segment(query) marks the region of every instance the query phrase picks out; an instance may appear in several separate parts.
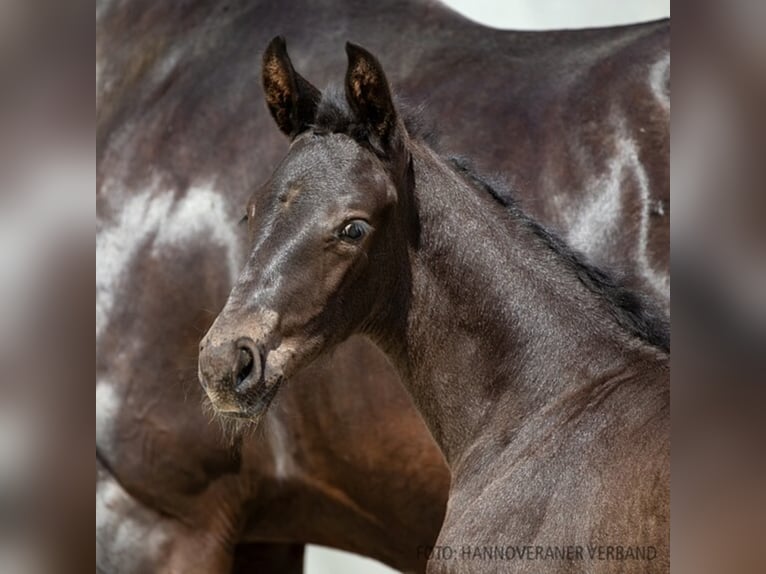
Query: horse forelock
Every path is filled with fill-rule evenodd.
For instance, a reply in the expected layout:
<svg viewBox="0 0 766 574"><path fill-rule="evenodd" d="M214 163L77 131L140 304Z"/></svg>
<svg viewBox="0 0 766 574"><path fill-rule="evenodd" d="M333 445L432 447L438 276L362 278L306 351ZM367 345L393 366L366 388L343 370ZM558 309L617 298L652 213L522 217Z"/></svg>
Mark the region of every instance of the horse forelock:
<svg viewBox="0 0 766 574"><path fill-rule="evenodd" d="M358 142L365 144L369 142L370 136L364 124L355 114L351 108L342 89L336 85L329 87L322 93L322 97L318 105L315 120L311 127L318 133L339 133L347 135ZM433 147L438 144L438 136L435 124L424 110L422 105L414 106L401 97L395 96L395 104L399 115L407 131L408 136L424 142Z"/></svg>

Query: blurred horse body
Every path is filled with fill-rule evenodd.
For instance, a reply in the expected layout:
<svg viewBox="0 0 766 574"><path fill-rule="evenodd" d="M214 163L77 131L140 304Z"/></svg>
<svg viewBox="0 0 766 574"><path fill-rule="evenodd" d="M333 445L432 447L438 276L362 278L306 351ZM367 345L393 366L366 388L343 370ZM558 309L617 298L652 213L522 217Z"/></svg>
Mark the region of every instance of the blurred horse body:
<svg viewBox="0 0 766 574"><path fill-rule="evenodd" d="M434 2L315 2L154 3L133 1L97 4L97 450L97 568L107 572L154 571L210 572L261 566L282 571L301 571L303 542L320 543L366 554L402 570L423 570L426 558L417 547L432 544L441 526L450 478L442 457L386 359L365 339L352 339L287 387L258 434L227 442L200 408L202 393L196 379L197 343L226 298L243 261L247 235L236 227L252 189L267 177L287 146L271 124L258 87L258 56L275 30L285 33L301 60L295 63L315 83L343 69L339 46L356 38L383 55L391 78L412 103L425 102L436 117L452 117L449 126L440 127L440 148L458 154L470 154L478 169L514 174L513 186L529 212L563 234L595 262L623 270L629 283L668 308L668 22L598 30L523 33L492 30L472 23ZM470 82L459 70L471 68Z"/></svg>

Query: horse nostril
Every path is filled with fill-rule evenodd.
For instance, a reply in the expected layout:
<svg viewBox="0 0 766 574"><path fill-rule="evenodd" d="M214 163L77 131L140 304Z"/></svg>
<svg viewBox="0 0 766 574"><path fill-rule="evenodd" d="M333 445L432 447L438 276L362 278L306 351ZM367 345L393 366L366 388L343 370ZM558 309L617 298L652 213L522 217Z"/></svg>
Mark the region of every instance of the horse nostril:
<svg viewBox="0 0 766 574"><path fill-rule="evenodd" d="M261 358L259 350L251 340L245 338L237 342L237 353L233 370L235 385L235 389L242 391L247 389L253 382L257 382L260 377Z"/></svg>
<svg viewBox="0 0 766 574"><path fill-rule="evenodd" d="M236 386L239 386L252 372L254 360L252 353L248 348L240 347L238 351L237 362L235 367L236 381Z"/></svg>

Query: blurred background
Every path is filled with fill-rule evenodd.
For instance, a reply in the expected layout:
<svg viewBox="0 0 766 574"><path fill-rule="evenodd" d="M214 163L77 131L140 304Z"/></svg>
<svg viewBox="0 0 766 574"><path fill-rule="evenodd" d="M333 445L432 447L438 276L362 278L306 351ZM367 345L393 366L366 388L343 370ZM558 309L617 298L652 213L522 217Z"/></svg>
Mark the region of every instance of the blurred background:
<svg viewBox="0 0 766 574"><path fill-rule="evenodd" d="M484 25L502 29L535 30L571 28L600 27L634 23L670 17L670 0L538 0L448 0L444 3L465 16Z"/></svg>

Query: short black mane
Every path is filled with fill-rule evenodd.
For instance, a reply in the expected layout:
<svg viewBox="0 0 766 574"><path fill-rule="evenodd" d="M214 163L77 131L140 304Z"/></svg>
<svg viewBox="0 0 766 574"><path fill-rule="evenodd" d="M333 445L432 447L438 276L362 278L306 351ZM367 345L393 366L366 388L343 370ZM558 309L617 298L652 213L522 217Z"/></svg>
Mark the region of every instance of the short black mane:
<svg viewBox="0 0 766 574"><path fill-rule="evenodd" d="M552 250L565 260L576 273L579 280L590 290L606 299L610 304L614 317L621 326L648 343L669 352L670 348L670 325L663 313L648 298L637 292L627 288L611 274L591 264L583 254L574 249L555 233L548 229L525 213L512 193L507 187L492 183L479 175L465 158L451 157L447 161L470 183L484 191L521 221Z"/></svg>

